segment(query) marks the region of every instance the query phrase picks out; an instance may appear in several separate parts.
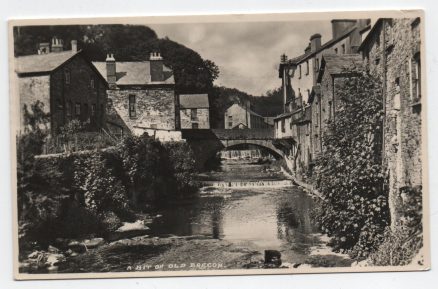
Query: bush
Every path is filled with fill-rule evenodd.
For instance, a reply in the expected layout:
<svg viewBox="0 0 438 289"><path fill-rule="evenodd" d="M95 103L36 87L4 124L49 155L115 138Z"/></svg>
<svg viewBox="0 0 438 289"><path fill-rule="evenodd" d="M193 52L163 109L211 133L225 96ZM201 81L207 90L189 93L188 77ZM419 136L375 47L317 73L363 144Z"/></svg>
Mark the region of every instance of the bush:
<svg viewBox="0 0 438 289"><path fill-rule="evenodd" d="M146 133L141 136L130 136L124 139L118 150L120 154L129 189L132 203L142 206L152 204L156 201L167 201L173 198L185 195L192 193L197 186L194 176L195 170L195 165L193 153L188 145L183 143L169 143L163 144L149 136Z"/></svg>
<svg viewBox="0 0 438 289"><path fill-rule="evenodd" d="M103 157L99 152L96 152L83 159L79 158L74 161L75 170L74 179L76 188L83 192L84 203L86 208L97 215L100 215L108 211L121 212L128 210L128 202L125 189L120 180L117 179L113 174L111 169L107 166Z"/></svg>
<svg viewBox="0 0 438 289"><path fill-rule="evenodd" d="M198 185L197 181L195 180L196 168L193 152L190 147L187 143L175 142L167 143L164 146L169 156L169 162L170 168L172 172L175 189L179 196L186 196L194 192Z"/></svg>
<svg viewBox="0 0 438 289"><path fill-rule="evenodd" d="M343 85L336 88L339 93L340 107L337 111L335 120L327 124L327 131L323 137L323 153L315 162L314 181L317 188L323 195L325 201L320 203L320 207L317 213L317 221L322 230L333 238L332 245L338 250L349 252L354 257L361 258L366 257L375 250L383 239L384 231L389 222L387 194L383 189L384 177L382 173L381 158L381 140L383 115L380 83L371 76L364 74L360 76L348 78Z"/></svg>
<svg viewBox="0 0 438 289"><path fill-rule="evenodd" d="M403 217L401 219L401 225L392 230L388 228L385 232L384 236L384 240L377 251L369 256L373 265L382 266L398 266L407 265L411 263L413 259L423 246L422 227L422 187L405 187L401 189L401 194L403 199L401 211L405 212Z"/></svg>

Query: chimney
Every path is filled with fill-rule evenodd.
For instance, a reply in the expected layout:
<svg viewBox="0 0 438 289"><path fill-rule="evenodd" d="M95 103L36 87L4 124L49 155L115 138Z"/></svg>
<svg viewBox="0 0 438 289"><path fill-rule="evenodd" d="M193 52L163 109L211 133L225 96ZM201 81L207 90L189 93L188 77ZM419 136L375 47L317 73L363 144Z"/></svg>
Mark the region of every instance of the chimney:
<svg viewBox="0 0 438 289"><path fill-rule="evenodd" d="M164 80L163 67L163 59L160 54L159 52L153 52L151 53L150 54L150 67L151 81L153 82L162 81Z"/></svg>
<svg viewBox="0 0 438 289"><path fill-rule="evenodd" d="M39 46L38 50L38 54L46 54L50 53L50 43L46 42L47 43L40 43Z"/></svg>
<svg viewBox="0 0 438 289"><path fill-rule="evenodd" d="M310 37L311 48L311 52L314 52L318 50L321 46L321 35L319 34L315 34Z"/></svg>
<svg viewBox="0 0 438 289"><path fill-rule="evenodd" d="M335 19L331 21L332 25L332 38L335 39L336 39L349 29L350 29L356 24L356 20L350 19Z"/></svg>
<svg viewBox="0 0 438 289"><path fill-rule="evenodd" d="M107 80L108 84L110 89L115 89L116 87L116 62L113 54L107 54L106 62Z"/></svg>
<svg viewBox="0 0 438 289"><path fill-rule="evenodd" d="M56 38L58 37L53 37L52 40L52 44L51 51L54 52L62 52L63 50L63 40L61 39Z"/></svg>
<svg viewBox="0 0 438 289"><path fill-rule="evenodd" d="M75 40L71 40L71 49L73 53L76 53L78 51L77 46L77 41Z"/></svg>

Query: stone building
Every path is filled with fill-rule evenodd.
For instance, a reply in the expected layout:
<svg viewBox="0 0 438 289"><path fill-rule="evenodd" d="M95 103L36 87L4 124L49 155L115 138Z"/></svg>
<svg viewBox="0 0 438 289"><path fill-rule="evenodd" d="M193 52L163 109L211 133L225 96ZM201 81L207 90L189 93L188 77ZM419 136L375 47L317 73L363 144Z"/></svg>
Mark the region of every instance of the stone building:
<svg viewBox="0 0 438 289"><path fill-rule="evenodd" d="M403 200L402 192L405 188L422 187L422 167L421 154L425 144L422 138L421 109L422 96L421 79L422 72L421 63L421 40L420 33L421 27L420 18L402 18L400 19L379 19L375 24L359 48L362 55L365 68L373 75L379 77L382 83L383 91L382 97L384 105L383 109L385 113L383 139L383 164L387 173L392 225L397 225L401 219L398 210Z"/></svg>
<svg viewBox="0 0 438 289"><path fill-rule="evenodd" d="M25 129L23 115L25 107L29 110L31 105L39 100L43 105L43 110L50 114L50 123L47 124L53 134L57 134L60 128L72 119L77 119L84 123L87 130L93 131L98 130L105 126L105 109L107 102L106 91L107 87L106 82L95 68L83 55L81 51L77 49L77 44L75 40L71 41L71 50L65 51L63 41L54 37L50 43L39 43L38 54L19 57L15 58L15 69L17 80L19 100L21 130Z"/></svg>
<svg viewBox="0 0 438 289"><path fill-rule="evenodd" d="M313 142L312 126L310 124L311 117L314 112L309 107L309 101L311 94L320 89L316 86L324 54L347 55L357 53L359 47L361 43L363 34L370 29L370 19L364 19L355 20L349 19L336 19L331 21L332 25L332 39L322 44L321 34L315 34L310 37L310 42L306 47L303 54L288 60L287 55L282 55L279 70L279 76L282 80L282 84L284 113L275 119L275 137L282 140L278 144L283 146L283 150L293 159L301 158L297 162L296 171L306 171L314 156L315 146ZM298 132L304 130L302 135L307 135L305 146L297 141ZM295 128L296 125L300 125L300 128Z"/></svg>
<svg viewBox="0 0 438 289"><path fill-rule="evenodd" d="M317 89L314 88L309 99L309 103L311 107L311 124L310 131L312 143L312 147L310 154L316 157L322 152L323 148L322 140L324 132L327 130L327 125L331 122L335 120L337 111L341 108L342 103L338 95L338 89L345 86L345 81L349 78L357 76L364 71L363 67L362 58L359 54L325 54L321 59L321 65L317 79Z"/></svg>
<svg viewBox="0 0 438 289"><path fill-rule="evenodd" d="M209 102L207 94L183 94L179 96L179 112L181 129L210 129L209 114Z"/></svg>
<svg viewBox="0 0 438 289"><path fill-rule="evenodd" d="M176 130L179 126L176 111L177 100L175 92L175 83L172 70L167 67L163 64L163 59L159 53L151 53L149 61L133 61L127 62L117 61L112 54L108 55L105 62L92 62L100 73L106 80L108 84L108 104L107 109L108 113L107 122L108 129L115 135L120 135L133 133L139 135L145 132L162 140L181 140L181 134Z"/></svg>
<svg viewBox="0 0 438 289"><path fill-rule="evenodd" d="M224 117L225 124L225 129L265 129L272 128L272 124L269 124L269 120L251 110L249 101L244 106L240 104L236 103L230 106L225 112Z"/></svg>

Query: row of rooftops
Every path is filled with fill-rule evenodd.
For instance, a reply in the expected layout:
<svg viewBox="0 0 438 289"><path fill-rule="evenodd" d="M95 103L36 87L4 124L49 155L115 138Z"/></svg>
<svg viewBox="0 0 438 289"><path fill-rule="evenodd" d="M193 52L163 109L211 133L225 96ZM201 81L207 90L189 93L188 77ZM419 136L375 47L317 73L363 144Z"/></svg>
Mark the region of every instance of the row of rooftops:
<svg viewBox="0 0 438 289"><path fill-rule="evenodd" d="M283 68L285 65L292 66L296 66L306 61L325 50L331 47L340 41L348 37L354 33L361 35L365 32L371 29L370 19L360 19L356 20L348 19L335 19L331 21L332 23L332 39L321 45L321 36L319 33L311 35L309 44L306 46L304 54L298 56L290 59L289 60L285 54L281 55L281 60L279 68L279 76L281 79L282 75ZM355 49L359 49L360 44L359 43Z"/></svg>
<svg viewBox="0 0 438 289"><path fill-rule="evenodd" d="M173 72L170 68L162 64L163 59L158 52L151 52L149 61L138 61L116 62L113 54L109 55L105 61L96 61L91 63L93 68L108 82L108 76L107 63L113 63L115 67L116 79L116 85L147 85L151 84L155 85L159 84L174 85L175 83ZM82 53L82 50L77 50L77 40L71 40L71 50L63 51L63 41L54 37L51 43L40 43L39 48L36 54L18 57L15 58L15 71L19 76L32 75L36 74L41 75L50 73L61 67L68 62L74 57ZM158 61L162 67L162 79L158 81L153 81L151 77L151 61Z"/></svg>

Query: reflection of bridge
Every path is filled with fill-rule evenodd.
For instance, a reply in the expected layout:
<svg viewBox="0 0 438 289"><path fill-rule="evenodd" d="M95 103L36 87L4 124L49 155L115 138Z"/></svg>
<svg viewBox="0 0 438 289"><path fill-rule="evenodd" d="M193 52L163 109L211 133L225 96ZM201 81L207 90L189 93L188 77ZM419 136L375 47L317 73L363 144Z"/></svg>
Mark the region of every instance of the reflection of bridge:
<svg viewBox="0 0 438 289"><path fill-rule="evenodd" d="M273 129L243 129L239 130L221 129L186 129L182 131L182 136L191 147L195 154L196 160L199 167L203 167L206 161L214 156L218 152L225 149L247 145L252 145L264 148L268 150L278 157L285 158L285 154L276 141L275 141Z"/></svg>

